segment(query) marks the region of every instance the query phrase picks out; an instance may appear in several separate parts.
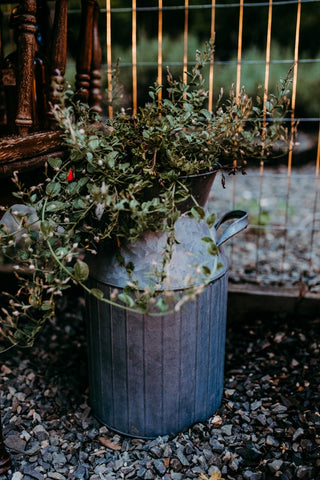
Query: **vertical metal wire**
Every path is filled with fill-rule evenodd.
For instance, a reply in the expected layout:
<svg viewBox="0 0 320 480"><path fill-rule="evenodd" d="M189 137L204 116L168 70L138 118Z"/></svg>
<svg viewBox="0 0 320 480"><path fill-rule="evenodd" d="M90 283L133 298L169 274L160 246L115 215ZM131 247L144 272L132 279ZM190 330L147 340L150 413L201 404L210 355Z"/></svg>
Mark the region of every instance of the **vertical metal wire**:
<svg viewBox="0 0 320 480"><path fill-rule="evenodd" d="M158 0L158 66L157 81L158 85L162 86L162 67L163 37L163 23L162 0ZM160 104L162 97L162 89L160 89L158 93L158 97L159 103Z"/></svg>
<svg viewBox="0 0 320 480"><path fill-rule="evenodd" d="M237 63L236 86L236 100L238 103L240 94L241 86L241 71L242 49L243 25L243 0L240 0L239 9L238 35L237 56ZM236 200L236 174L233 177L232 202L232 208L235 208ZM232 268L233 260L233 243L231 244L230 259L230 265ZM233 159L233 166L236 172L237 164L237 159Z"/></svg>
<svg viewBox="0 0 320 480"><path fill-rule="evenodd" d="M315 191L313 207L312 226L311 234L310 249L309 268L311 269L313 263L312 258L312 254L314 243L316 217L318 201L319 184L320 176L320 123L319 121L318 137L317 154L316 158L315 181L315 188L314 193Z"/></svg>
<svg viewBox="0 0 320 480"><path fill-rule="evenodd" d="M187 81L188 59L188 24L189 4L189 0L185 0L184 5L184 46L183 67L183 81L186 85Z"/></svg>
<svg viewBox="0 0 320 480"><path fill-rule="evenodd" d="M272 17L273 9L272 0L269 0L268 15L267 31L266 52L266 57L265 76L264 81L263 104L264 119L263 126L263 136L262 140L264 143L265 137L265 129L267 125L266 119L267 109L267 105L269 86L270 69L271 49L271 41L272 21ZM261 160L260 165L260 169L259 174L260 178L259 191L259 202L258 223L260 224L262 209L261 207L263 190L264 170L264 162L265 161ZM256 264L257 273L258 272L259 266L260 240L260 230L258 230L257 241Z"/></svg>
<svg viewBox="0 0 320 480"><path fill-rule="evenodd" d="M136 0L132 0L132 85L133 107L133 115L136 115L137 111L137 34L136 11Z"/></svg>
<svg viewBox="0 0 320 480"><path fill-rule="evenodd" d="M239 15L238 39L237 63L237 69L236 90L236 96L238 99L239 93L240 95L241 81L241 70L242 48L243 26L243 0L240 0Z"/></svg>
<svg viewBox="0 0 320 480"><path fill-rule="evenodd" d="M243 0L240 0L239 11L238 37L237 61L237 65L236 88L236 98L238 102L241 86L241 71L242 49L243 25ZM236 200L236 176L234 176L233 181L233 190L232 203L234 209ZM234 158L233 163L234 168L238 167L237 166L237 160Z"/></svg>
<svg viewBox="0 0 320 480"><path fill-rule="evenodd" d="M214 68L214 58L212 58L210 62L209 71L209 84L208 105L208 109L211 113L213 110L213 90ZM212 0L211 17L211 26L210 39L214 41L215 35L215 0Z"/></svg>
<svg viewBox="0 0 320 480"><path fill-rule="evenodd" d="M295 107L296 105L297 83L298 70L299 48L300 29L301 19L301 0L299 0L297 7L296 27L295 36L294 56L293 79L292 91L291 110L291 139L293 144L294 130ZM286 255L287 237L287 228L289 216L290 186L291 187L292 159L293 151L291 147L288 155L287 178L287 191L286 198L285 219L285 223L284 242L282 260L281 271L283 271L284 264Z"/></svg>
<svg viewBox="0 0 320 480"><path fill-rule="evenodd" d="M112 94L112 55L111 50L112 46L111 33L111 0L106 0L106 44L107 66L107 75L108 97L108 114L111 119L113 117Z"/></svg>
<svg viewBox="0 0 320 480"><path fill-rule="evenodd" d="M264 90L264 103L263 107L265 118L266 116L266 104L268 97L269 86L270 68L271 45L271 40L272 18L272 0L269 0L268 15L267 35L266 52L266 65L265 69ZM263 125L266 126L266 123Z"/></svg>

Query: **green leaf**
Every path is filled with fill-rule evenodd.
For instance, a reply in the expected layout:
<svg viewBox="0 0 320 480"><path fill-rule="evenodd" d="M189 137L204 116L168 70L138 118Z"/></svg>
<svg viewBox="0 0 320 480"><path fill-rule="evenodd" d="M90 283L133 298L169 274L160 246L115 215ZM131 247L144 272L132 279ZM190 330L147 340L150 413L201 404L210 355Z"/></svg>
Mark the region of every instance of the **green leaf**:
<svg viewBox="0 0 320 480"><path fill-rule="evenodd" d="M48 196L57 196L59 193L61 189L61 184L57 182L50 182L46 187L46 192Z"/></svg>
<svg viewBox="0 0 320 480"><path fill-rule="evenodd" d="M212 115L208 110L204 109L203 108L200 112L207 120L211 120L212 116Z"/></svg>
<svg viewBox="0 0 320 480"><path fill-rule="evenodd" d="M82 282L86 280L88 280L87 279L89 275L89 269L88 265L84 262L80 260L78 260L74 267L74 273L77 280Z"/></svg>
<svg viewBox="0 0 320 480"><path fill-rule="evenodd" d="M69 253L68 249L64 247L60 247L56 249L55 253L58 258L61 259Z"/></svg>
<svg viewBox="0 0 320 480"><path fill-rule="evenodd" d="M123 164L119 164L119 170L124 171L126 170L130 167L130 163L121 163Z"/></svg>
<svg viewBox="0 0 320 480"><path fill-rule="evenodd" d="M203 243L207 243L209 244L213 243L213 239L211 237L205 236L201 238L201 240Z"/></svg>
<svg viewBox="0 0 320 480"><path fill-rule="evenodd" d="M76 209L82 209L86 208L86 204L84 200L80 197L81 198L76 198L72 203L73 207Z"/></svg>
<svg viewBox="0 0 320 480"><path fill-rule="evenodd" d="M88 177L84 176L80 178L77 183L80 188L86 184L88 183L89 179Z"/></svg>
<svg viewBox="0 0 320 480"><path fill-rule="evenodd" d="M53 310L53 306L51 302L49 301L44 301L41 306L41 310L44 311L46 311Z"/></svg>
<svg viewBox="0 0 320 480"><path fill-rule="evenodd" d="M209 277L211 275L211 271L210 268L204 265L201 268L202 273L206 276Z"/></svg>
<svg viewBox="0 0 320 480"><path fill-rule="evenodd" d="M217 245L213 242L212 244L207 245L207 250L210 255L215 256L218 254L218 249Z"/></svg>
<svg viewBox="0 0 320 480"><path fill-rule="evenodd" d="M215 213L212 213L208 215L206 219L206 222L209 228L212 228L214 225L216 221L217 216L216 215Z"/></svg>
<svg viewBox="0 0 320 480"><path fill-rule="evenodd" d="M159 310L159 311L164 312L168 310L169 306L167 302L161 297L160 297L156 303L156 305Z"/></svg>
<svg viewBox="0 0 320 480"><path fill-rule="evenodd" d="M149 139L149 134L145 129L142 133L144 138Z"/></svg>
<svg viewBox="0 0 320 480"><path fill-rule="evenodd" d="M271 112L273 108L273 106L272 102L268 101L267 100L264 104L266 109L267 109L268 112Z"/></svg>
<svg viewBox="0 0 320 480"><path fill-rule="evenodd" d="M43 234L45 238L49 237L51 232L53 231L53 227L52 226L48 221L45 220L40 222L40 230L42 234Z"/></svg>
<svg viewBox="0 0 320 480"><path fill-rule="evenodd" d="M124 293L122 293L118 295L118 299L120 300L128 306L130 307L134 307L135 305L135 303L133 299L128 295Z"/></svg>
<svg viewBox="0 0 320 480"><path fill-rule="evenodd" d="M58 169L60 168L62 164L62 160L59 158L49 158L48 160L48 164L54 169Z"/></svg>
<svg viewBox="0 0 320 480"><path fill-rule="evenodd" d="M125 265L126 271L130 274L132 274L134 270L135 266L133 262L127 262L129 263Z"/></svg>
<svg viewBox="0 0 320 480"><path fill-rule="evenodd" d="M93 138L89 140L88 144L91 149L94 150L98 148L100 144L99 139L98 139L94 137Z"/></svg>
<svg viewBox="0 0 320 480"><path fill-rule="evenodd" d="M207 250L209 254L214 256L218 254L218 248L215 242L212 238L206 236L201 238L201 241L206 244Z"/></svg>
<svg viewBox="0 0 320 480"><path fill-rule="evenodd" d="M200 206L196 206L191 209L191 214L194 218L203 219L205 218L205 213L204 209Z"/></svg>
<svg viewBox="0 0 320 480"><path fill-rule="evenodd" d="M115 164L115 161L118 155L118 152L112 151L114 152L110 152L107 156L107 161L108 165L110 168L114 168Z"/></svg>
<svg viewBox="0 0 320 480"><path fill-rule="evenodd" d="M46 211L50 212L54 212L65 209L66 204L64 202L56 201L52 201L54 202L50 202L47 204Z"/></svg>
<svg viewBox="0 0 320 480"><path fill-rule="evenodd" d="M104 295L102 291L101 290L96 288L92 288L90 291L90 295L91 293L92 295L100 300L103 299Z"/></svg>

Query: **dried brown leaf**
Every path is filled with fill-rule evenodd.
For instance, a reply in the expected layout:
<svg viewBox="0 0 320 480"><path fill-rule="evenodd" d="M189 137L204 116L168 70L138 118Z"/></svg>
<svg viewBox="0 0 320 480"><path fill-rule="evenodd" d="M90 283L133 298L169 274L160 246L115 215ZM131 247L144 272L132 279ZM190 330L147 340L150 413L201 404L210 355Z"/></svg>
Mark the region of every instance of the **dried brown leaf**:
<svg viewBox="0 0 320 480"><path fill-rule="evenodd" d="M221 477L221 473L219 472L213 472L211 476L209 477L211 478L206 477L204 474L200 474L200 478L203 480L225 480L225 479Z"/></svg>
<svg viewBox="0 0 320 480"><path fill-rule="evenodd" d="M122 447L121 447L120 443L112 441L112 440L106 437L99 437L99 442L104 446L110 449L115 450L121 450Z"/></svg>

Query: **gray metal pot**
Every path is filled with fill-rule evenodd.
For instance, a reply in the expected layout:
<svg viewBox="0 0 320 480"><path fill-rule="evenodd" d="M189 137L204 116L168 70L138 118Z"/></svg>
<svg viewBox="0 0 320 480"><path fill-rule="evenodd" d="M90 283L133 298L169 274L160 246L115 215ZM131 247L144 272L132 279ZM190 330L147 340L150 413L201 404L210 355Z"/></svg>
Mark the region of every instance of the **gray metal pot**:
<svg viewBox="0 0 320 480"><path fill-rule="evenodd" d="M177 433L198 421L204 421L220 407L223 388L223 380L228 280L228 261L220 247L224 242L247 226L247 212L236 210L223 215L212 230L219 248L219 259L224 266L214 273L208 286L195 300L187 303L181 311L157 317L133 313L108 305L91 296L87 298L90 403L94 414L102 423L114 430L129 436L151 438L161 435ZM190 259L194 255L199 264L199 257L207 255L204 250L199 252L195 249L203 246L200 239L204 232L204 227L182 219L176 233L180 241L169 268L172 272L172 288L178 291L183 289L184 276L189 269ZM91 267L90 287L100 288L106 296L110 295L114 287L124 287L122 272L115 265L113 255L101 254ZM142 283L145 279L145 271L150 269L150 258L160 251L164 234L149 234L140 244L127 246L127 252L121 252L136 263L137 270L136 274ZM218 238L216 231L222 224L231 219L235 219ZM189 232L197 227L196 240Z"/></svg>

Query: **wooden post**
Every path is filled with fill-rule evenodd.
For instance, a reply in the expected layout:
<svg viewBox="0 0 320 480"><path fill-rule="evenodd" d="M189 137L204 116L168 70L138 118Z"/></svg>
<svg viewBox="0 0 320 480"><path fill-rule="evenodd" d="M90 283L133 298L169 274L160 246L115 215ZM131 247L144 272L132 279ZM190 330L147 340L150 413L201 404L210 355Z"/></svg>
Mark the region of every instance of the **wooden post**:
<svg viewBox="0 0 320 480"><path fill-rule="evenodd" d="M93 23L92 42L92 55L91 70L90 74L91 80L89 100L89 104L93 110L100 114L102 113L101 100L102 100L101 89L101 68L102 56L98 25L99 19L100 10L97 2L95 2L94 9Z"/></svg>
<svg viewBox="0 0 320 480"><path fill-rule="evenodd" d="M6 117L5 97L3 84L1 80L0 89L0 128L6 125L7 120ZM3 54L3 39L2 35L3 27L2 20L3 22L3 14L1 10L0 15L0 61L3 66L4 55Z"/></svg>
<svg viewBox="0 0 320 480"><path fill-rule="evenodd" d="M20 4L21 8L21 13L18 20L18 79L17 86L18 108L15 122L20 135L26 136L33 124L32 117L32 90L35 52L36 13L36 0L22 0Z"/></svg>
<svg viewBox="0 0 320 480"><path fill-rule="evenodd" d="M6 450L4 444L2 430L1 417L1 413L0 416L0 474L2 475L6 473L10 470L11 466L11 461L10 456Z"/></svg>
<svg viewBox="0 0 320 480"><path fill-rule="evenodd" d="M64 87L64 77L66 65L67 47L67 24L68 4L68 0L58 0L56 1L52 40L50 70L50 83L49 100L52 105L59 103ZM52 115L49 116L52 123L54 119Z"/></svg>
<svg viewBox="0 0 320 480"><path fill-rule="evenodd" d="M82 8L80 29L79 52L77 60L77 64L76 87L80 100L85 103L88 103L89 99L90 81L90 77L92 61L93 43L93 24L95 4L95 0L82 0Z"/></svg>

